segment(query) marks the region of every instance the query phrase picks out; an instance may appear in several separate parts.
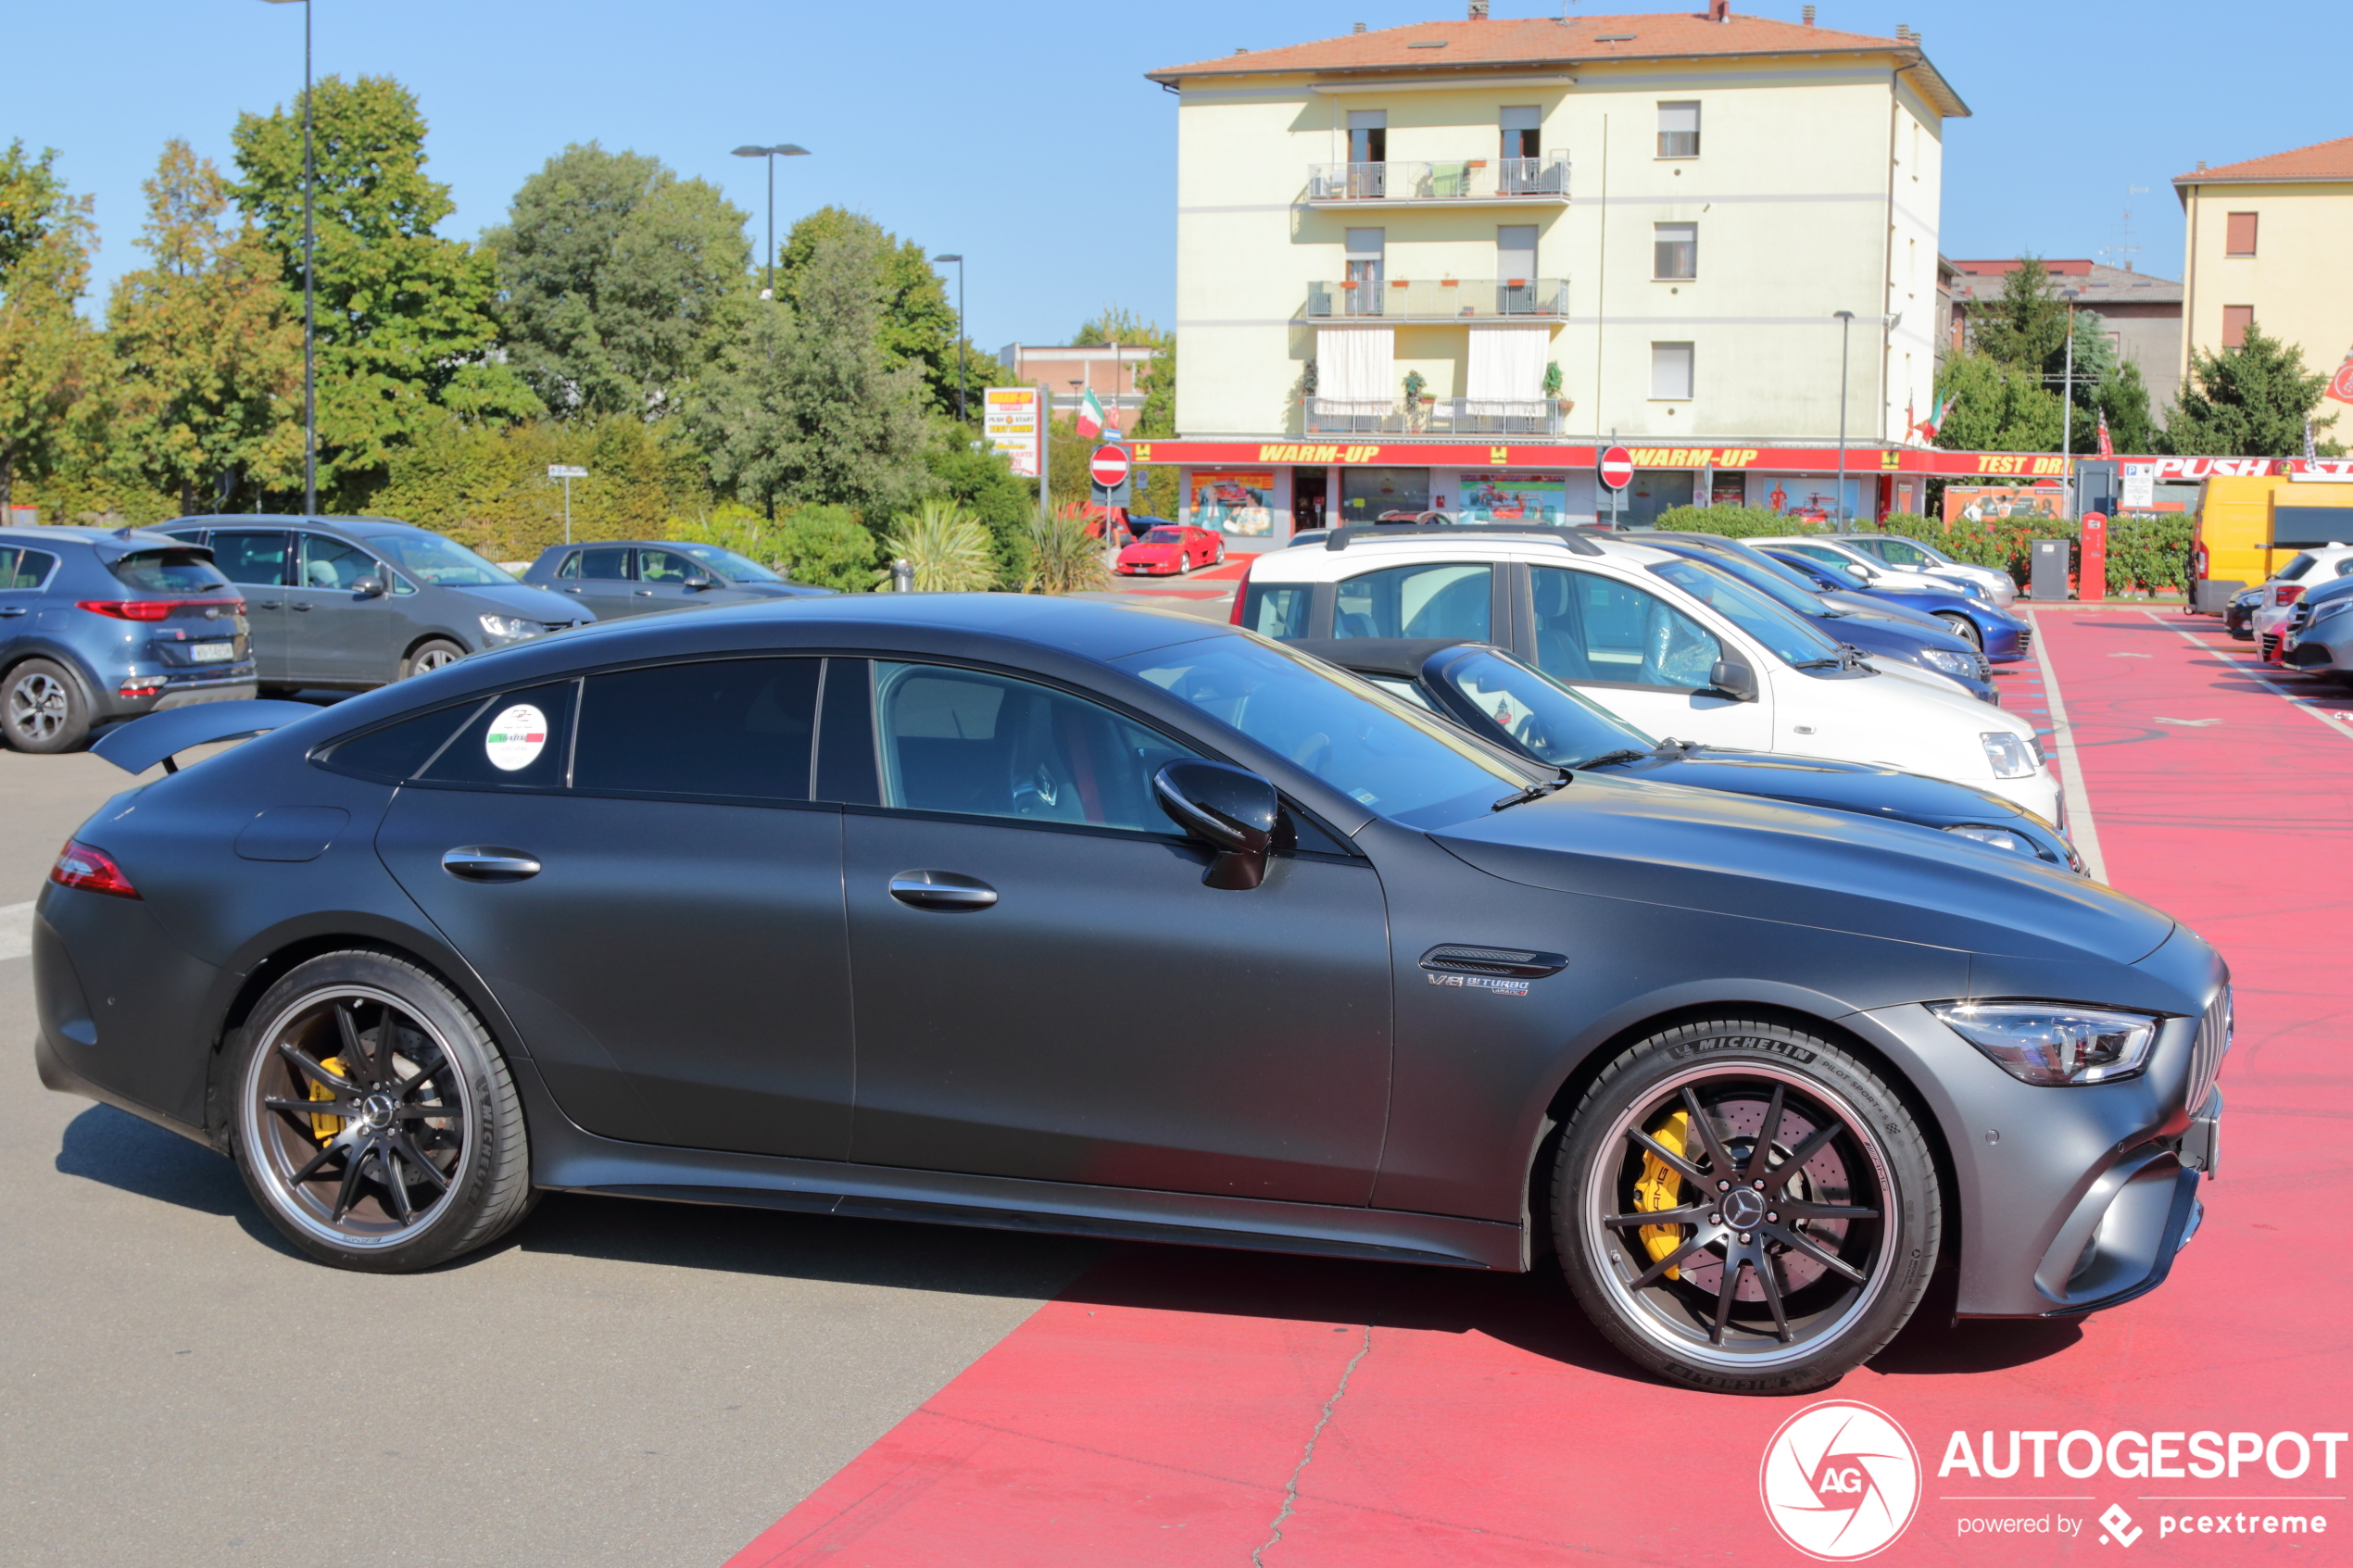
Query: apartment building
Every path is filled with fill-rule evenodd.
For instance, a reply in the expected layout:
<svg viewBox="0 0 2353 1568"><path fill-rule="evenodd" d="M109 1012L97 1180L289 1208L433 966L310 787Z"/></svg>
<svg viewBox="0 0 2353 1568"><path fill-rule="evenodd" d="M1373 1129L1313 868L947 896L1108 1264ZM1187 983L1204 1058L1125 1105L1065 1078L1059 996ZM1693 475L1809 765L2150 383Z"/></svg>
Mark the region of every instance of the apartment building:
<svg viewBox="0 0 2353 1568"><path fill-rule="evenodd" d="M2267 334L2301 348L2308 370L2334 372L2353 355L2353 289L2347 286L2347 257L2353 257L2353 136L2278 154L2178 175L2173 182L2185 212L2185 328L2182 364L2185 372L2192 352L2237 346L2249 322L2259 322Z"/></svg>
<svg viewBox="0 0 2353 1568"><path fill-rule="evenodd" d="M1148 73L1178 95L1177 327L1186 346L1173 442L1150 459L1205 467L1215 453L1244 453L1234 472L1183 486L1223 520L1248 493L1252 528L1425 508L1471 509L1499 495L1506 510L1565 521L1595 516L1591 449L1615 436L1638 455L1629 522L1693 499L1837 505L1828 455L1843 424L1858 473L1876 470L1930 405L1936 347L1938 224L1944 121L1969 112L1907 28L1876 38L1730 12L1491 20L1475 0L1469 16L1233 55ZM1887 501L1859 476L1846 484L1847 509L1867 517Z"/></svg>

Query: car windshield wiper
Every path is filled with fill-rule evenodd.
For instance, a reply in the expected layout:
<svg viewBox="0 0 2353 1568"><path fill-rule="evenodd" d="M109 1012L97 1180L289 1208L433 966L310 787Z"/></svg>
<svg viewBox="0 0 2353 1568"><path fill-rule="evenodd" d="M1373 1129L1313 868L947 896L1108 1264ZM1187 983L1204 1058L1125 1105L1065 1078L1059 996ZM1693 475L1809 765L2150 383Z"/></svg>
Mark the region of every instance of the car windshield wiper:
<svg viewBox="0 0 2353 1568"><path fill-rule="evenodd" d="M1547 797L1564 787L1574 780L1570 768L1559 768L1557 778L1533 784L1491 804L1491 811L1499 811L1514 806Z"/></svg>
<svg viewBox="0 0 2353 1568"><path fill-rule="evenodd" d="M1796 662L1792 668L1802 671L1823 669L1845 669L1845 659L1842 657L1827 657Z"/></svg>
<svg viewBox="0 0 2353 1568"><path fill-rule="evenodd" d="M1570 765L1575 770L1597 769L1623 761L1639 760L1657 755L1656 751L1627 748L1609 751Z"/></svg>
<svg viewBox="0 0 2353 1568"><path fill-rule="evenodd" d="M1837 655L1797 662L1792 667L1798 670L1846 670L1870 668L1867 662L1869 656L1866 651L1848 644L1841 643Z"/></svg>

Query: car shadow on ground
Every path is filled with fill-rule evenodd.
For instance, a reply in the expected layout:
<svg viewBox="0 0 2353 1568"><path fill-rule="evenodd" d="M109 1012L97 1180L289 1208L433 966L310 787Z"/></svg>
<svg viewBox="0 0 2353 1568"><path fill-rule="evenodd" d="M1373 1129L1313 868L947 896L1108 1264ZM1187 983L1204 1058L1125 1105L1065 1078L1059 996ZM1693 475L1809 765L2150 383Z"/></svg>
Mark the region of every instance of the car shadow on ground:
<svg viewBox="0 0 2353 1568"><path fill-rule="evenodd" d="M522 1224L490 1248L446 1266L454 1269L511 1248L626 1263L968 1295L1062 1299L1099 1306L1487 1336L1537 1357L1617 1380L1655 1382L1622 1356L1584 1319L1552 1258L1541 1258L1527 1274L1081 1237L551 1192ZM54 1165L59 1173L236 1223L247 1236L286 1255L297 1255L257 1209L232 1162L195 1143L109 1106L92 1106L67 1124ZM1950 1271L1934 1285L1909 1326L1870 1364L1894 1376L1964 1374L2023 1365L2064 1351L2082 1336L2072 1322L1953 1323Z"/></svg>

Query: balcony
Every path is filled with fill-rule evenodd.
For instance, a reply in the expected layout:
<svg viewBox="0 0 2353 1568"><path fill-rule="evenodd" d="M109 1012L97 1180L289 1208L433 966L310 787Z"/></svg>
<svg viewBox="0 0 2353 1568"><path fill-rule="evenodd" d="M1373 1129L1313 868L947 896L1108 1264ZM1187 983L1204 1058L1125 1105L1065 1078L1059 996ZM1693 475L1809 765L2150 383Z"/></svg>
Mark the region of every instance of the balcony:
<svg viewBox="0 0 2353 1568"><path fill-rule="evenodd" d="M1534 435L1555 436L1562 433L1563 420L1556 399L1453 398L1426 403L1419 411L1407 410L1396 400L1310 396L1303 399L1305 434L1376 433L1445 436Z"/></svg>
<svg viewBox="0 0 2353 1568"><path fill-rule="evenodd" d="M1535 157L1489 158L1451 161L1391 161L1310 165L1305 205L1315 207L1351 207L1408 204L1491 206L1565 206L1569 200L1569 159L1565 151Z"/></svg>
<svg viewBox="0 0 2353 1568"><path fill-rule="evenodd" d="M1412 280L1380 279L1310 282L1302 314L1309 320L1366 318L1405 322L1566 318L1568 308L1568 282L1564 278Z"/></svg>

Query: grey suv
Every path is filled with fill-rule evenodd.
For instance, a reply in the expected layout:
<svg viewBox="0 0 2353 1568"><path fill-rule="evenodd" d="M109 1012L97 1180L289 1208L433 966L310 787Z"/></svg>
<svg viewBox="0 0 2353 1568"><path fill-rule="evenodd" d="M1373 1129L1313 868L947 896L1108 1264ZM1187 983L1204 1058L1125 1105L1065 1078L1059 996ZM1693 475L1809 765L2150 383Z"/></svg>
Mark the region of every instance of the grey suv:
<svg viewBox="0 0 2353 1568"><path fill-rule="evenodd" d="M434 669L467 655L592 621L595 614L544 590L523 585L504 571L452 539L394 520L246 514L184 518L164 526L163 533L210 546L218 569L245 591L258 681L264 687L367 689Z"/></svg>

